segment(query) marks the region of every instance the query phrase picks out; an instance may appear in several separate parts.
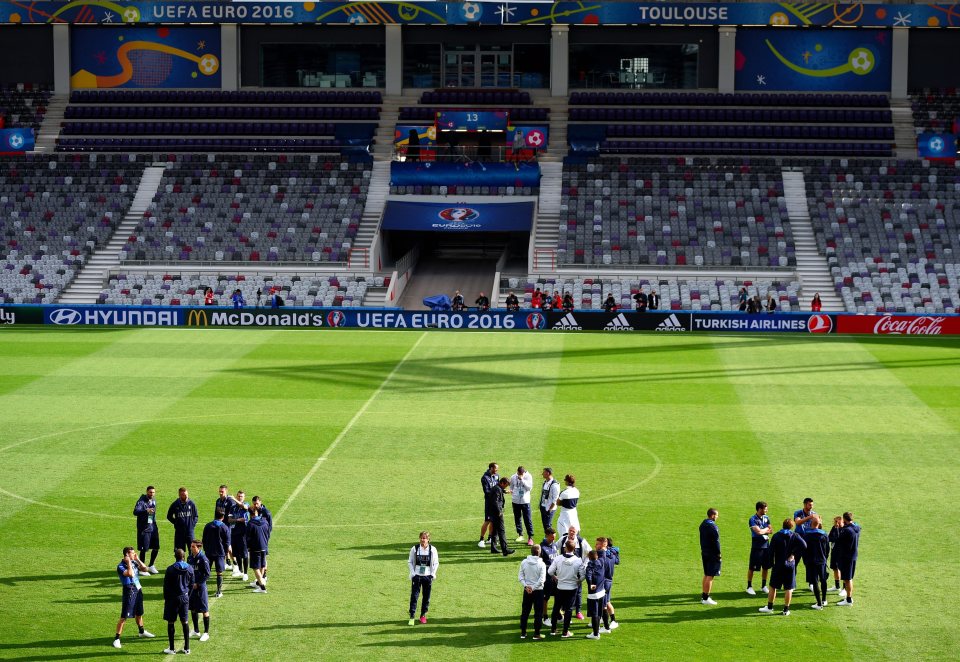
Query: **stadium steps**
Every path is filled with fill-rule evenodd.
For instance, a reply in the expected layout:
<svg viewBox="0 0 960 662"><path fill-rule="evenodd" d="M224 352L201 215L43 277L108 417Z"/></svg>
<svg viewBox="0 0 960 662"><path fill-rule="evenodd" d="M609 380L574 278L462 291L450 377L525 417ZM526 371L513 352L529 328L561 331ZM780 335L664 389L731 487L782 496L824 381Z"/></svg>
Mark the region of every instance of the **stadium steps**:
<svg viewBox="0 0 960 662"><path fill-rule="evenodd" d="M362 301L362 305L365 307L386 307L386 299L387 287L369 287Z"/></svg>
<svg viewBox="0 0 960 662"><path fill-rule="evenodd" d="M363 212L354 244L355 249L367 249L368 253L372 252L373 244L378 232L387 197L390 191L390 160L374 160ZM369 265L370 269L376 270L376 265ZM390 144L392 149L392 136Z"/></svg>
<svg viewBox="0 0 960 662"><path fill-rule="evenodd" d="M895 152L897 159L917 159L917 132L913 119L913 113L910 100L891 100L890 104L894 129L895 144Z"/></svg>
<svg viewBox="0 0 960 662"><path fill-rule="evenodd" d="M384 95L380 113L379 123L376 135L373 156L375 161L392 161L394 153L394 136L395 128L399 120L399 114L401 106L415 106L419 100L419 95Z"/></svg>
<svg viewBox="0 0 960 662"><path fill-rule="evenodd" d="M497 304L497 292L490 289L494 281L496 266L496 259L461 259L432 256L419 260L411 279L397 305L408 310L422 310L426 309L422 302L425 297L441 294L446 294L452 298L455 291L460 290L464 297L467 306L471 307L481 291L490 297L492 306ZM364 304L370 306L369 300L365 300Z"/></svg>
<svg viewBox="0 0 960 662"><path fill-rule="evenodd" d="M568 97L535 97L534 102L537 107L548 107L550 111L548 146L546 153L540 155L539 160L541 164L555 162L561 162L568 152L567 137L567 129L569 114L569 108Z"/></svg>
<svg viewBox="0 0 960 662"><path fill-rule="evenodd" d="M561 161L540 162L541 174L540 187L534 233L534 245L535 249L546 251L556 251L559 236L560 208L563 166ZM534 270L539 273L544 271L541 264Z"/></svg>
<svg viewBox="0 0 960 662"><path fill-rule="evenodd" d="M805 180L803 171L785 168L782 172L785 199L796 251L797 273L801 286L798 296L801 310L809 310L809 305L815 293L820 293L823 311L843 312L845 308L835 289L835 285L825 258L819 252L810 218Z"/></svg>
<svg viewBox="0 0 960 662"><path fill-rule="evenodd" d="M51 97L35 143L35 152L52 153L56 151L56 141L59 135L65 112L70 98L66 95L56 95Z"/></svg>
<svg viewBox="0 0 960 662"><path fill-rule="evenodd" d="M106 280L109 270L120 265L119 255L128 238L135 230L158 190L165 170L164 165L152 165L145 168L132 204L121 222L104 247L93 253L73 280L64 290L58 299L58 303L85 304L96 303Z"/></svg>

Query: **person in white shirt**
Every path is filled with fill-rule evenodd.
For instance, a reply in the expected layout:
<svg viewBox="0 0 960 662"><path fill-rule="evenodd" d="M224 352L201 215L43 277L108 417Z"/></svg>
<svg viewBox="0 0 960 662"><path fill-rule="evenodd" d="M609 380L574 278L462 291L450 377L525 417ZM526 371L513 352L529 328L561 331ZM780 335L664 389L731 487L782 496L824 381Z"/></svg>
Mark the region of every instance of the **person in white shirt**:
<svg viewBox="0 0 960 662"><path fill-rule="evenodd" d="M579 535L578 531L572 525L565 534L561 537L560 544L560 549L565 549L567 541L573 541L575 546L573 551L576 556L581 559L585 567L588 561L588 555L591 550L589 543ZM584 620L584 616L582 612L582 587L578 585L576 591L574 602L575 607L574 611L575 617L579 620Z"/></svg>
<svg viewBox="0 0 960 662"><path fill-rule="evenodd" d="M560 514L557 523L556 529L559 531L566 531L572 526L578 533L581 529L578 516L577 506L580 496L580 492L575 486L575 476L571 474L567 474L564 479L566 487L558 496L558 501L560 508Z"/></svg>
<svg viewBox="0 0 960 662"><path fill-rule="evenodd" d="M543 469L542 475L544 480L541 492L540 504L539 505L542 523L544 531L553 526L553 518L556 512L558 499L560 491L560 484L553 476L552 470L549 466Z"/></svg>
<svg viewBox="0 0 960 662"><path fill-rule="evenodd" d="M532 476L523 466L519 466L516 473L510 479L510 487L512 494L512 503L515 526L518 536L514 542L522 542L526 541L528 545L534 545L531 509L531 495L533 484ZM521 525L521 515L527 534L526 539L523 535L523 529Z"/></svg>
<svg viewBox="0 0 960 662"><path fill-rule="evenodd" d="M436 548L430 544L430 535L428 531L422 531L419 536L420 543L411 548L408 561L411 590L408 625L414 625L414 618L421 589L423 593L423 598L419 621L423 625L427 623L426 615L429 609L432 583L436 577L439 561Z"/></svg>
<svg viewBox="0 0 960 662"><path fill-rule="evenodd" d="M562 637L567 638L572 636L569 630L576 593L585 575L585 566L582 560L573 554L576 544L574 540L568 540L564 548L563 554L555 559L548 570L548 575L555 578L557 583L555 599L551 619L551 635L555 635L561 611L563 611L563 626Z"/></svg>
<svg viewBox="0 0 960 662"><path fill-rule="evenodd" d="M547 568L540 556L541 550L540 545L533 544L531 548L531 554L522 561L518 573L518 579L523 587L521 619L521 640L526 638L528 621L531 608L532 606L534 611L534 641L542 638L540 633L544 608L544 589L547 573Z"/></svg>

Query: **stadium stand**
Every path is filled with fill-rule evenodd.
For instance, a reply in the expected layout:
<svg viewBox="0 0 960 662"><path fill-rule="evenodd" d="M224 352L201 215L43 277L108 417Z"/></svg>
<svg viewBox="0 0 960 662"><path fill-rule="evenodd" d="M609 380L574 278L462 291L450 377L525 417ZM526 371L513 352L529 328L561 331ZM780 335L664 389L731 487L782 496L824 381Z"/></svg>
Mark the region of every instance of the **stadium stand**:
<svg viewBox="0 0 960 662"><path fill-rule="evenodd" d="M21 83L10 85L0 85L0 116L3 120L6 128L33 128L35 133L38 133L47 109L52 94L48 86L29 83Z"/></svg>
<svg viewBox="0 0 960 662"><path fill-rule="evenodd" d="M834 161L808 168L805 175L811 217L819 250L827 259L836 287L848 311L862 313L887 312L927 313L952 312L960 303L957 298L960 255L960 173L954 165L927 164L920 161Z"/></svg>
<svg viewBox="0 0 960 662"><path fill-rule="evenodd" d="M475 196L483 195L498 196L524 196L537 195L540 187L491 186L421 185L414 186L390 186L390 193L397 195L438 195L443 196L452 195Z"/></svg>
<svg viewBox="0 0 960 662"><path fill-rule="evenodd" d="M596 160L583 163L568 160L564 167L557 252L557 265L608 265L619 266L658 265L744 267L794 267L795 249L790 230L779 166L770 161L621 157L616 160Z"/></svg>
<svg viewBox="0 0 960 662"><path fill-rule="evenodd" d="M372 143L380 113L381 93L368 91L132 91L75 91L71 95L57 144L59 151L208 151L251 152L259 151L338 152L345 148L365 150Z"/></svg>
<svg viewBox="0 0 960 662"><path fill-rule="evenodd" d="M399 110L399 120L404 121L423 121L434 122L438 110L458 108L462 109L507 110L511 121L524 121L549 122L549 108L533 106L529 92L512 90L437 90L424 92L418 101L418 106L402 106Z"/></svg>
<svg viewBox="0 0 960 662"><path fill-rule="evenodd" d="M911 96L911 106L914 125L918 134L928 131L937 132L954 132L955 125L960 119L960 96L956 89L933 89L927 88L914 91Z"/></svg>
<svg viewBox="0 0 960 662"><path fill-rule="evenodd" d="M632 298L642 288L646 294L655 289L662 298L661 310L699 310L738 311L738 295L741 287L746 287L750 296L759 295L765 304L768 293L777 300L778 308L784 312L801 310L801 304L798 299L799 284L785 275L784 280L744 278L704 278L662 277L657 278L621 277L600 278L596 277L540 277L535 279L528 277L501 278L501 293L516 291L522 307L530 307L532 293L537 289L572 293L577 309L601 309L608 293L612 293L621 310L633 310L636 304Z"/></svg>
<svg viewBox="0 0 960 662"><path fill-rule="evenodd" d="M195 261L292 263L346 263L361 220L371 173L370 163L315 155L181 155L170 163L156 197L143 220L130 237L120 258L129 261L173 263Z"/></svg>
<svg viewBox="0 0 960 662"><path fill-rule="evenodd" d="M261 307L268 307L269 292L273 287L278 289L287 306L335 306L354 307L362 305L369 288L384 288L390 281L381 276L369 278L343 275L247 274L218 274L184 273L168 274L121 271L109 276L106 286L100 295L98 302L108 304L169 305L203 305L206 286L213 289L217 305L232 307L231 296L236 289L240 289L248 308L257 305L257 289L262 291Z"/></svg>
<svg viewBox="0 0 960 662"><path fill-rule="evenodd" d="M894 138L891 113L886 95L718 93L637 93L582 92L571 94L568 137L572 150L618 154L730 154L794 156L813 155L852 155L891 156Z"/></svg>
<svg viewBox="0 0 960 662"><path fill-rule="evenodd" d="M143 169L143 163L135 157L115 155L67 155L45 156L29 155L6 159L0 175L0 302L52 303L89 256L109 238L130 206Z"/></svg>

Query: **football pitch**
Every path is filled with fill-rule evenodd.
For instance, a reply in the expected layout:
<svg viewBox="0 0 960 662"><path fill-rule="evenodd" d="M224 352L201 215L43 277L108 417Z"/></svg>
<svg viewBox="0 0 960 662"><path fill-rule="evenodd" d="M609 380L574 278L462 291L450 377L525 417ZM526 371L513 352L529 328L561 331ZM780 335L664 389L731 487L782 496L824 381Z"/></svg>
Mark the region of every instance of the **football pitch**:
<svg viewBox="0 0 960 662"><path fill-rule="evenodd" d="M543 659L795 660L956 659L956 597L960 591L960 530L953 521L960 493L960 341L946 338L487 332L98 329L7 329L0 336L0 659L70 660L159 655L166 646L160 575L143 578L147 626L157 639L137 639L133 621L127 623L120 652L110 648L122 592L115 571L125 545L135 545L134 505L147 484L155 485L161 518L183 484L200 510L200 527L211 519L219 483L260 496L274 515L268 594L254 594L238 579L226 578L224 598L211 601L211 640L190 646L200 659L532 660ZM587 642L588 622L574 621L574 639L519 640L520 587L516 573L527 546L507 560L476 547L483 511L480 476L492 460L507 477L521 464L534 473L537 496L543 467L577 475L584 537L611 536L622 551L612 594L620 629ZM767 500L774 528L810 495L826 521L849 509L862 527L854 607L813 611L810 591L797 590L791 617L758 614L766 599L744 594L750 538L747 523L757 500ZM407 556L421 529L429 529L441 560L427 625L407 626ZM715 607L701 606L698 526L710 506L718 508L724 570L714 584ZM172 563L173 527L162 521L159 568ZM507 536L516 537L508 505ZM534 505L537 540L543 534Z"/></svg>

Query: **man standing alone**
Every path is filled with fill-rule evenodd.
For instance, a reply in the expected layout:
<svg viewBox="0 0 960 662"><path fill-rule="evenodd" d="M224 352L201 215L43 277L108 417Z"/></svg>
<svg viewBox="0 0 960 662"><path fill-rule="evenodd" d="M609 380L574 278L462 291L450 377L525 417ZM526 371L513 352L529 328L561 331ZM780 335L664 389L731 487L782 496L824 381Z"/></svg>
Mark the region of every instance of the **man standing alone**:
<svg viewBox="0 0 960 662"><path fill-rule="evenodd" d="M427 623L426 616L429 610L432 583L436 577L436 572L439 565L438 555L435 547L430 544L430 532L422 531L419 536L419 544L412 547L409 555L408 562L411 585L411 590L408 625L414 625L414 619L420 594L422 590L423 598L419 621L422 625Z"/></svg>
<svg viewBox="0 0 960 662"><path fill-rule="evenodd" d="M714 579L721 574L721 551L718 527L716 523L718 512L716 508L708 508L707 517L701 524L699 529L703 571L701 605L714 605L718 604L710 596Z"/></svg>
<svg viewBox="0 0 960 662"><path fill-rule="evenodd" d="M187 487L180 487L178 491L178 499L173 502L168 509L167 520L173 524L175 531L175 550L182 550L185 555L194 537L194 532L198 519L198 512L195 503L189 499Z"/></svg>
<svg viewBox="0 0 960 662"><path fill-rule="evenodd" d="M529 545L534 545L531 509L530 503L533 480L532 475L526 471L523 466L519 466L516 473L510 479L509 484L512 496L512 504L515 526L518 536L514 542L525 542ZM521 518L528 534L524 539L521 523Z"/></svg>

